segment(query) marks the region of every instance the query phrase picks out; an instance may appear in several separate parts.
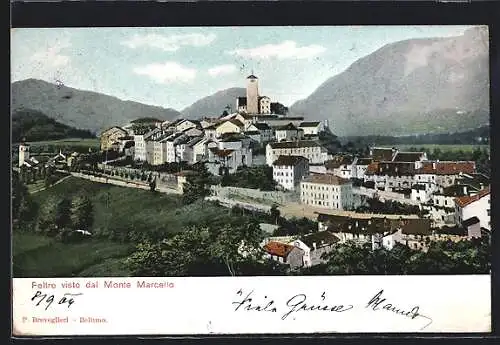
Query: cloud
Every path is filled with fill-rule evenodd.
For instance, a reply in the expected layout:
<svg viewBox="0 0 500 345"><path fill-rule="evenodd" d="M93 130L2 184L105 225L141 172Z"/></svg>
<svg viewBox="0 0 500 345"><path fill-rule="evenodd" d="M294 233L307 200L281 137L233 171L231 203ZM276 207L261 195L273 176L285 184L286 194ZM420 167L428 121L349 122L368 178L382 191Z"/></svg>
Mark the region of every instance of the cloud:
<svg viewBox="0 0 500 345"><path fill-rule="evenodd" d="M196 70L189 68L183 66L175 62L167 62L163 63L156 63L134 68L133 72L139 75L144 75L149 77L156 82L161 84L165 84L175 82L189 82L193 80L196 76Z"/></svg>
<svg viewBox="0 0 500 345"><path fill-rule="evenodd" d="M216 39L216 35L212 33L205 35L203 34L193 33L191 34L167 35L153 34L149 34L141 35L137 34L131 37L129 40L121 42L121 44L133 49L144 47L149 47L171 52L179 50L183 46L188 46L199 47L209 45Z"/></svg>
<svg viewBox="0 0 500 345"><path fill-rule="evenodd" d="M248 49L238 49L227 52L232 55L249 58L268 59L272 58L283 59L302 59L316 56L327 50L323 46L317 45L312 45L299 47L296 42L288 40L278 44L270 44Z"/></svg>
<svg viewBox="0 0 500 345"><path fill-rule="evenodd" d="M70 63L70 57L66 55L61 54L62 50L71 46L70 41L66 39L64 40L58 40L52 44L48 45L44 49L34 52L30 59L33 63L42 65L48 68L53 67L57 68L65 66Z"/></svg>
<svg viewBox="0 0 500 345"><path fill-rule="evenodd" d="M233 73L237 71L237 70L236 66L227 64L229 65L221 65L213 67L208 70L208 74L214 77L221 75L225 75Z"/></svg>

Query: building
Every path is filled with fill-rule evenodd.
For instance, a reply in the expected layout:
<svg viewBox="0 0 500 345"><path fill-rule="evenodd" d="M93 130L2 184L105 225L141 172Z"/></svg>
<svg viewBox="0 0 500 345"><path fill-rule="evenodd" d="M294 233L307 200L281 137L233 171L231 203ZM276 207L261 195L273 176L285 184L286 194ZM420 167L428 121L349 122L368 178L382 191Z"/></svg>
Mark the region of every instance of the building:
<svg viewBox="0 0 500 345"><path fill-rule="evenodd" d="M304 252L299 248L295 246L288 244L280 242L275 241L271 241L266 243L263 247L264 252L266 258L274 260L280 263L290 265L291 268L298 268L303 266L303 258Z"/></svg>
<svg viewBox="0 0 500 345"><path fill-rule="evenodd" d="M247 77L246 97L238 97L236 100L236 107L237 111L249 114L271 114L271 99L266 96L260 96L259 93L258 78L253 74Z"/></svg>
<svg viewBox="0 0 500 345"><path fill-rule="evenodd" d="M277 142L285 141L289 141L300 140L302 137L303 131L300 129L296 127L291 123L287 124L288 125L277 127L275 130L275 137Z"/></svg>
<svg viewBox="0 0 500 345"><path fill-rule="evenodd" d="M357 158L354 165L353 170L353 178L361 180L364 180L364 176L367 170L368 166L372 163L372 159L370 158Z"/></svg>
<svg viewBox="0 0 500 345"><path fill-rule="evenodd" d="M429 211L430 219L436 224L455 224L455 198L477 194L479 190L472 186L457 184L449 187L442 188L434 193L431 197L428 203L423 204L423 209Z"/></svg>
<svg viewBox="0 0 500 345"><path fill-rule="evenodd" d="M301 181L300 188L301 198L301 202L306 205L331 209L344 210L350 210L354 208L354 198L352 188L352 183L348 180L329 174L313 174Z"/></svg>
<svg viewBox="0 0 500 345"><path fill-rule="evenodd" d="M282 187L286 190L294 191L304 177L309 175L309 167L308 160L301 156L279 156L277 160L273 164L273 178L277 183L278 185Z"/></svg>
<svg viewBox="0 0 500 345"><path fill-rule="evenodd" d="M328 151L317 142L315 141L307 141L298 141L276 142L267 144L266 149L266 163L268 166L272 166L272 164L278 157L283 155L302 156L308 159L310 164L323 164L328 158Z"/></svg>
<svg viewBox="0 0 500 345"><path fill-rule="evenodd" d="M461 161L428 161L426 162L422 162L421 166L415 172L415 179L416 183L431 184L431 189L435 189L438 187L447 187L456 184L457 180L461 179L463 174L474 174L476 171L475 162Z"/></svg>
<svg viewBox="0 0 500 345"><path fill-rule="evenodd" d="M151 130L146 133L140 134L135 134L134 137L134 160L139 161L147 161L147 146L146 141L151 137L156 134L161 133L161 129L156 128L152 130Z"/></svg>
<svg viewBox="0 0 500 345"><path fill-rule="evenodd" d="M318 136L321 131L323 131L323 126L322 122L318 121L313 121L315 122L301 122L298 126L298 128L303 130L304 137L305 136Z"/></svg>
<svg viewBox="0 0 500 345"><path fill-rule="evenodd" d="M381 162L381 161L385 162L392 161L396 155L398 151L396 148L387 148L377 147L373 147L371 148L370 149L370 159L371 157L373 161Z"/></svg>
<svg viewBox="0 0 500 345"><path fill-rule="evenodd" d="M22 144L19 144L18 152L19 150L18 159L18 166L20 167L24 165L26 161L27 163L30 159L30 147L29 145L25 143L21 143Z"/></svg>
<svg viewBox="0 0 500 345"><path fill-rule="evenodd" d="M321 231L305 235L304 235L289 244L293 243L294 247L300 248L303 252L303 267L309 267L324 263L328 260L324 259L324 255L329 253L334 250L334 245L340 241L340 239L329 231Z"/></svg>
<svg viewBox="0 0 500 345"><path fill-rule="evenodd" d="M268 124L264 123L254 123L247 127L247 131L258 131L260 134L261 139L262 143L266 143L274 140L274 132L273 130Z"/></svg>
<svg viewBox="0 0 500 345"><path fill-rule="evenodd" d="M393 158L392 162L401 162L414 163L415 165L415 169L419 169L422 165L421 161L422 162L427 161L427 154L424 152L405 152L397 151Z"/></svg>
<svg viewBox="0 0 500 345"><path fill-rule="evenodd" d="M480 227L491 231L490 214L491 210L490 187L488 187L471 196L464 196L455 198L455 224L460 225L466 220L473 217L477 217L480 221Z"/></svg>
<svg viewBox="0 0 500 345"><path fill-rule="evenodd" d="M378 162L374 160L367 168L364 174L364 182L373 181L376 189L377 188L381 190L389 191L405 189L408 189L412 187L415 181L414 177L415 175L415 167L413 162L394 162L390 161Z"/></svg>
<svg viewBox="0 0 500 345"><path fill-rule="evenodd" d="M223 134L234 133L239 133L243 132L244 128L244 125L240 121L235 119L231 119L220 123L216 125L215 132L215 136L218 137L222 136ZM207 129L206 127L205 132Z"/></svg>
<svg viewBox="0 0 500 345"><path fill-rule="evenodd" d="M350 155L335 155L332 159L325 162L325 166L327 173L330 173L342 178L347 179L352 178L354 174L354 170L355 162L357 158L353 157Z"/></svg>
<svg viewBox="0 0 500 345"><path fill-rule="evenodd" d="M119 139L117 138L128 136L128 132L124 129L120 127L114 126L102 132L100 136L100 147L101 151L103 151L110 150L115 142Z"/></svg>

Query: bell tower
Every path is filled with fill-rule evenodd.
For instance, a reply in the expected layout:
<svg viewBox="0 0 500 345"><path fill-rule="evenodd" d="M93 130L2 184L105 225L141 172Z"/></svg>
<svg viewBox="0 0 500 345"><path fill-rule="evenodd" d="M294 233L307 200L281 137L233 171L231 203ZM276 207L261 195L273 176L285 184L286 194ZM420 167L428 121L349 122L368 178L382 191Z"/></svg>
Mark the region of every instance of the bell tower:
<svg viewBox="0 0 500 345"><path fill-rule="evenodd" d="M28 161L30 157L29 154L29 145L28 145L23 142L19 146L19 155L18 153L19 161L19 167L23 166L25 161Z"/></svg>
<svg viewBox="0 0 500 345"><path fill-rule="evenodd" d="M258 114L259 112L259 102L258 83L258 79L255 75L251 74L251 75L247 77L247 88L246 92L247 100L247 106L246 104L247 109L247 113L252 114Z"/></svg>

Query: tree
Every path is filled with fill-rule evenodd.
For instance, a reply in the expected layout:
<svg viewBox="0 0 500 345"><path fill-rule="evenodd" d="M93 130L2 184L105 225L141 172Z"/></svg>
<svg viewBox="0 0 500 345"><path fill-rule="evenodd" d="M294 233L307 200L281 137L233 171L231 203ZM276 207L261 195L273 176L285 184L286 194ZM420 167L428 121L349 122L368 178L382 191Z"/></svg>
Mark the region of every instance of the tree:
<svg viewBox="0 0 500 345"><path fill-rule="evenodd" d="M278 221L280 217L280 212L277 205L275 204L271 207L270 212L271 217L275 223L276 224L278 224Z"/></svg>
<svg viewBox="0 0 500 345"><path fill-rule="evenodd" d="M44 202L41 206L38 218L37 227L37 232L42 232L49 235L53 235L57 234L56 217L58 205L58 199L54 196L49 196Z"/></svg>
<svg viewBox="0 0 500 345"><path fill-rule="evenodd" d="M71 222L73 229L79 229L86 230L90 229L93 223L94 219L93 210L93 206L91 200L85 195L80 195L72 199L71 206L71 212L70 210L71 218Z"/></svg>
<svg viewBox="0 0 500 345"><path fill-rule="evenodd" d="M150 190L151 192L155 192L157 184L156 179L155 177L154 179L152 179L149 183Z"/></svg>
<svg viewBox="0 0 500 345"><path fill-rule="evenodd" d="M33 200L28 192L28 190L21 180L19 175L15 170L12 175L12 215L14 223L14 228L17 229L19 228L21 224L25 224L30 222L34 220L37 210L37 205Z"/></svg>
<svg viewBox="0 0 500 345"><path fill-rule="evenodd" d="M195 173L187 176L186 181L183 186L183 203L190 204L194 202L199 199L203 199L210 194L210 179L211 175L208 171L204 164L196 164L192 166Z"/></svg>
<svg viewBox="0 0 500 345"><path fill-rule="evenodd" d="M274 102L276 103L271 103L271 109L270 109L272 113L280 115L286 115L288 112L288 108L282 104L278 102Z"/></svg>
<svg viewBox="0 0 500 345"><path fill-rule="evenodd" d="M228 112L227 110L224 110L221 115L221 117L224 117L230 114Z"/></svg>

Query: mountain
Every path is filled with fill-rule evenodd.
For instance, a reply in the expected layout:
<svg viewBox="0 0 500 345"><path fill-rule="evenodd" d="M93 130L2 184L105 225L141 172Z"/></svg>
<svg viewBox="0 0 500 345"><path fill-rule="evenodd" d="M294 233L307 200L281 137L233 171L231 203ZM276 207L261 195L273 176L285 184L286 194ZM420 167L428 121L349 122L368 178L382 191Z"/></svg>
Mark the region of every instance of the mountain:
<svg viewBox="0 0 500 345"><path fill-rule="evenodd" d="M432 132L453 132L475 128L489 123L489 64L488 33L486 27L473 27L460 36L444 38L412 39L388 44L373 53L358 60L343 72L328 79L307 98L297 102L290 107L290 114L304 116L310 119L329 120L329 125L334 133L341 136L364 135L397 135L418 134Z"/></svg>
<svg viewBox="0 0 500 345"><path fill-rule="evenodd" d="M11 83L11 92L12 96L11 107L12 111L26 109L36 110L63 124L80 129L87 129L97 133L111 126L122 125L132 120L142 117L152 117L167 120L172 119L180 115L176 110L142 104L137 102L120 100L118 98L94 92L80 90L35 79L29 79Z"/></svg>
<svg viewBox="0 0 500 345"><path fill-rule="evenodd" d="M182 110L181 113L183 118L194 119L200 118L206 116L211 117L215 115L221 115L228 104L233 112L235 110L236 102L236 98L246 96L246 88L229 88L203 98L197 101L190 106Z"/></svg>
<svg viewBox="0 0 500 345"><path fill-rule="evenodd" d="M12 113L12 142L16 143L21 141L23 139L27 141L34 141L53 140L69 138L90 138L95 137L90 131L77 129L60 123L38 111L29 109L22 110L17 110Z"/></svg>

